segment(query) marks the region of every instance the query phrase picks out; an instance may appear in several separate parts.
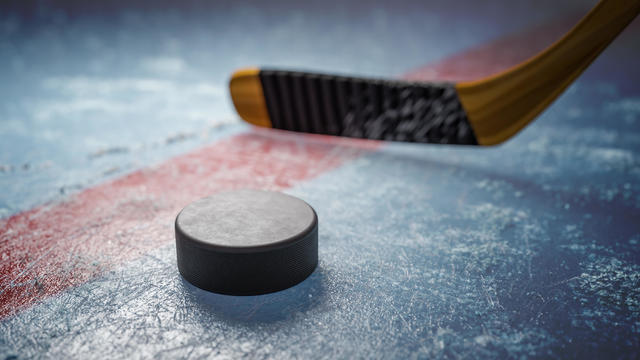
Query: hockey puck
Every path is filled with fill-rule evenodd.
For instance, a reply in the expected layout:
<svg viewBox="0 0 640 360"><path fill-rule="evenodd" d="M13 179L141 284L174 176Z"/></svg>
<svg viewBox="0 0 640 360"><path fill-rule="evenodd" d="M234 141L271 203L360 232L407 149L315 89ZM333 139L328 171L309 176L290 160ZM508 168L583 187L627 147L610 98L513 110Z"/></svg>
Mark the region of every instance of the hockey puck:
<svg viewBox="0 0 640 360"><path fill-rule="evenodd" d="M237 190L221 193L195 201L184 208L178 215L175 222L175 232L178 269L182 276L190 283L202 289L217 293L233 295L258 295L286 289L304 280L314 271L318 261L318 222L316 213L307 203L297 198L277 192L253 190Z"/></svg>

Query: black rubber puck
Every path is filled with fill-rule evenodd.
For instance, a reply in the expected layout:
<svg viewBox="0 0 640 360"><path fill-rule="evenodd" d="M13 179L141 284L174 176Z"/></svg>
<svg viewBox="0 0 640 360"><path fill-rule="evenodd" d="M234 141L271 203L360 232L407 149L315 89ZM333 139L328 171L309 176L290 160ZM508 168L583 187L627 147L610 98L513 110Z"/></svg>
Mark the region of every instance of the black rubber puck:
<svg viewBox="0 0 640 360"><path fill-rule="evenodd" d="M297 198L277 192L252 190L239 190L220 193L191 203L178 214L175 225L178 270L185 279L199 288L218 293L234 295L256 295L282 290L301 282L314 271L318 260L318 222L316 213L307 203Z"/></svg>

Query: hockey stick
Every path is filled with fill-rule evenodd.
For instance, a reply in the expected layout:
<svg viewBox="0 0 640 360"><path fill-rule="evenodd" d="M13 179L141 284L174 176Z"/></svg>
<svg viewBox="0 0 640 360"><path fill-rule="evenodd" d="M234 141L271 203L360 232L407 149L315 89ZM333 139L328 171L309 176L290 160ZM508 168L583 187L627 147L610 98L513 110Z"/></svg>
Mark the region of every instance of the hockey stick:
<svg viewBox="0 0 640 360"><path fill-rule="evenodd" d="M235 72L230 81L231 97L238 113L245 121L258 126L302 132L372 139L430 143L477 145L493 145L501 143L513 136L529 123L564 91L640 12L640 0L602 0L575 26L558 41L537 55L503 72L477 81L456 83L422 83L394 80L367 79L314 73L250 68Z"/></svg>

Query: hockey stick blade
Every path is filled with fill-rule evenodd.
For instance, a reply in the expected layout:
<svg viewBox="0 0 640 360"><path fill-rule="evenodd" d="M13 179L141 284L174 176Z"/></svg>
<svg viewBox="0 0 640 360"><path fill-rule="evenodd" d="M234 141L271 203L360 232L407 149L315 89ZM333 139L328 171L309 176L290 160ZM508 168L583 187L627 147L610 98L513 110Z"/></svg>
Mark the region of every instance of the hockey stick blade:
<svg viewBox="0 0 640 360"><path fill-rule="evenodd" d="M230 92L235 107L241 118L254 125L292 131L369 139L429 143L469 145L493 145L501 143L518 133L563 92L640 12L640 0L602 0L572 29L558 41L537 55L501 73L477 81L457 83L431 83L361 78L317 73L252 68L235 71L230 81Z"/></svg>

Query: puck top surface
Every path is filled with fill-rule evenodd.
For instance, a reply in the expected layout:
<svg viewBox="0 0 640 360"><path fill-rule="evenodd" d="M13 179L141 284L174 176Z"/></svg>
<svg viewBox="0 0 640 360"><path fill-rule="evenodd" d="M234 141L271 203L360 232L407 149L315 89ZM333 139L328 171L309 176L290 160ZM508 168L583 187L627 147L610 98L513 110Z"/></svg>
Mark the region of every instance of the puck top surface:
<svg viewBox="0 0 640 360"><path fill-rule="evenodd" d="M307 203L294 197L277 192L253 190L238 190L236 191L219 193L215 195L195 201L183 209L176 219L176 229L196 243L201 246L227 252L247 252L263 250L285 246L307 233L317 224L317 219L314 211Z"/></svg>

